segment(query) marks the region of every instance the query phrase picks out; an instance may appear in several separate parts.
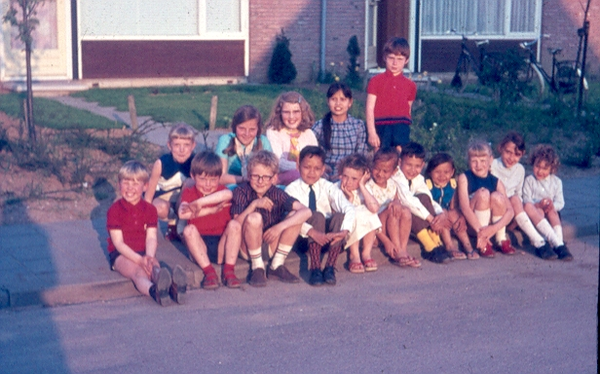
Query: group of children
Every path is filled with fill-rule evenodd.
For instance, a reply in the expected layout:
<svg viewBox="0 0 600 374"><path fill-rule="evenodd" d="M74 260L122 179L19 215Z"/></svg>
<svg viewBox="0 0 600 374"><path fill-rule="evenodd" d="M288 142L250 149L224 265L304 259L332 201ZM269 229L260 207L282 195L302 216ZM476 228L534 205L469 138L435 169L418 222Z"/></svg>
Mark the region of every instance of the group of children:
<svg viewBox="0 0 600 374"><path fill-rule="evenodd" d="M468 170L456 178L453 158L445 153L436 154L429 160L424 174L426 151L420 144L410 141L410 111L417 87L401 74L411 52L405 39L392 38L384 48L386 72L372 79L367 90L366 125L348 113L352 105L352 91L342 83L331 84L327 94L329 113L313 125L314 115L305 99L297 92L286 92L277 99L263 135L261 115L255 107L247 105L237 109L232 120L232 133L221 136L215 150L194 154L195 132L187 124L176 125L171 129L167 146L170 152L156 161L150 174L140 162L128 161L119 172L119 186L122 198L109 209L107 223L111 268L132 280L140 292L151 296L162 306L173 300L182 304L187 288L185 273L181 267L161 267L156 258L158 218L169 221L166 237L171 240L183 239L193 260L204 272L203 288L214 289L220 285L213 263L222 264L221 283L230 288L241 287L234 270L238 256L250 262L249 285L262 288L270 278L293 284L301 281L285 267L285 259L295 245L306 248L311 286L336 285L335 264L340 253L348 248L348 269L351 273L376 272L378 265L371 255L375 246L382 246L393 265L409 268L420 268L421 262L406 251L411 234L422 246L421 258L435 263L494 256L493 236L500 252L509 255L515 253L505 228L514 221L527 236L540 258L569 260L573 258L563 241L559 212L564 205L561 182L555 175L559 159L550 146L538 146L531 156L534 174L525 178L524 168L519 162L525 151L523 137L511 131L499 145L500 157L494 160L491 146L485 142L473 142L468 149ZM457 237L462 249L452 240L452 233ZM369 158L367 144L374 149Z"/></svg>

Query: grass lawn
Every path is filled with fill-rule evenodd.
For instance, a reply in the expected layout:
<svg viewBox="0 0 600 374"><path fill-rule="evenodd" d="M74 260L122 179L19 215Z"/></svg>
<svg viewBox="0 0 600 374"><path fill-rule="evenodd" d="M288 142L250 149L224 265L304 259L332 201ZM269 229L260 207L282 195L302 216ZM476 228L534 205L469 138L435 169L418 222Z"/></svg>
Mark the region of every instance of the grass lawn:
<svg viewBox="0 0 600 374"><path fill-rule="evenodd" d="M326 85L316 85L312 88L299 88L287 86L269 85L248 85L204 86L164 87L125 89L95 89L74 94L73 96L83 97L88 101L98 102L102 106L113 106L122 111L128 111L127 96L134 95L138 115L145 115L152 116L154 120L165 122L185 122L200 130L208 127L211 98L218 95L217 128L228 128L233 114L240 106L250 104L256 106L260 111L263 117L263 122L266 122L278 95L289 90L298 90L310 104L318 120L328 111L326 103ZM364 100L357 100L352 110L353 115L360 118L364 117Z"/></svg>
<svg viewBox="0 0 600 374"><path fill-rule="evenodd" d="M86 128L105 129L121 127L122 125L109 120L105 118L91 113L87 111L69 107L52 100L34 97L34 117L36 124L49 128L60 129ZM8 115L15 118L23 118L23 101L27 96L23 93L12 93L8 94L0 95L0 111L4 112Z"/></svg>

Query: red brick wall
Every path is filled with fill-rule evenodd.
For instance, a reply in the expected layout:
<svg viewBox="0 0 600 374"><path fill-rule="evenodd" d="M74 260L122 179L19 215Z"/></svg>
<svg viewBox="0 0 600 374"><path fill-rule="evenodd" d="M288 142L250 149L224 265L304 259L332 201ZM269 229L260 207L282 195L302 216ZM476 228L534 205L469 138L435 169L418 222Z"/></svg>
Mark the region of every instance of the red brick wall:
<svg viewBox="0 0 600 374"><path fill-rule="evenodd" d="M548 48L562 48L564 53L558 58L563 59L574 60L576 57L579 39L577 35L577 29L583 26L583 14L582 3L587 3L587 0L543 0L542 34L550 34L550 37L543 40L541 52L541 60L547 70L551 69L551 55L547 52ZM590 22L590 29L587 54L586 71L586 75L591 78L595 76L596 79L600 78L600 2L596 0L592 1L588 18Z"/></svg>
<svg viewBox="0 0 600 374"><path fill-rule="evenodd" d="M292 60L298 72L295 83L303 83L315 80L320 67L321 21L321 0L250 0L249 19L250 29L249 54L249 82L266 82L268 67L271 58L276 36L283 28L286 35L290 40L290 49L292 53ZM349 39L354 33L358 36L362 51L364 47L364 0L328 0L327 21L327 32L326 63L344 61L344 69L348 59L346 48Z"/></svg>

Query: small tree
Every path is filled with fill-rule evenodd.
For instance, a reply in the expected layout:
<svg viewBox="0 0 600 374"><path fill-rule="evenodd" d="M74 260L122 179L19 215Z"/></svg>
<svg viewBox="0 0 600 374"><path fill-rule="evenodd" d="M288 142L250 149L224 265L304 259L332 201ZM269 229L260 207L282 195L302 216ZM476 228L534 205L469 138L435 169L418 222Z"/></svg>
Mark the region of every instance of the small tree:
<svg viewBox="0 0 600 374"><path fill-rule="evenodd" d="M276 37L276 44L273 53L268 72L268 78L271 83L280 84L287 84L293 81L297 75L297 71L291 59L292 55L289 46L290 40L285 36L283 28L280 35L279 33Z"/></svg>
<svg viewBox="0 0 600 374"><path fill-rule="evenodd" d="M358 58L360 55L360 48L356 34L349 39L348 45L346 50L349 55L349 64L347 67L347 74L345 78L346 83L351 87L357 89L362 89L362 83L363 85L362 77L360 73L360 63L358 62Z"/></svg>
<svg viewBox="0 0 600 374"><path fill-rule="evenodd" d="M26 88L27 94L25 118L30 140L34 145L36 142L36 134L34 125L33 104L32 79L31 57L33 38L32 33L39 24L36 14L36 8L46 0L15 0L10 3L10 8L3 18L3 21L11 24L11 26L19 28L17 38L21 40L25 45L26 65ZM14 6L19 6L21 11L21 19L16 18L19 12Z"/></svg>

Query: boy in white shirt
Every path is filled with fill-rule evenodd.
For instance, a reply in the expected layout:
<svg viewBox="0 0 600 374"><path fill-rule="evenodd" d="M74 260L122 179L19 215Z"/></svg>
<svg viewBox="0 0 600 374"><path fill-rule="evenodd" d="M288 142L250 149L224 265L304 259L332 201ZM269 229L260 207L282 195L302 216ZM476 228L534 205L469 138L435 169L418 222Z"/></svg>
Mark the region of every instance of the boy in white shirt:
<svg viewBox="0 0 600 374"><path fill-rule="evenodd" d="M335 185L322 177L325 171L325 165L324 161L326 156L324 150L316 146L307 146L299 154L299 166L300 178L289 184L284 191L304 205L310 208L313 214L301 227L300 235L308 240L309 269L311 274L309 283L314 286L319 286L323 284L336 285L335 266L337 258L344 246L345 240L354 227L355 218L355 208L346 198L342 191ZM325 267L321 272L321 250L328 245L329 252Z"/></svg>

